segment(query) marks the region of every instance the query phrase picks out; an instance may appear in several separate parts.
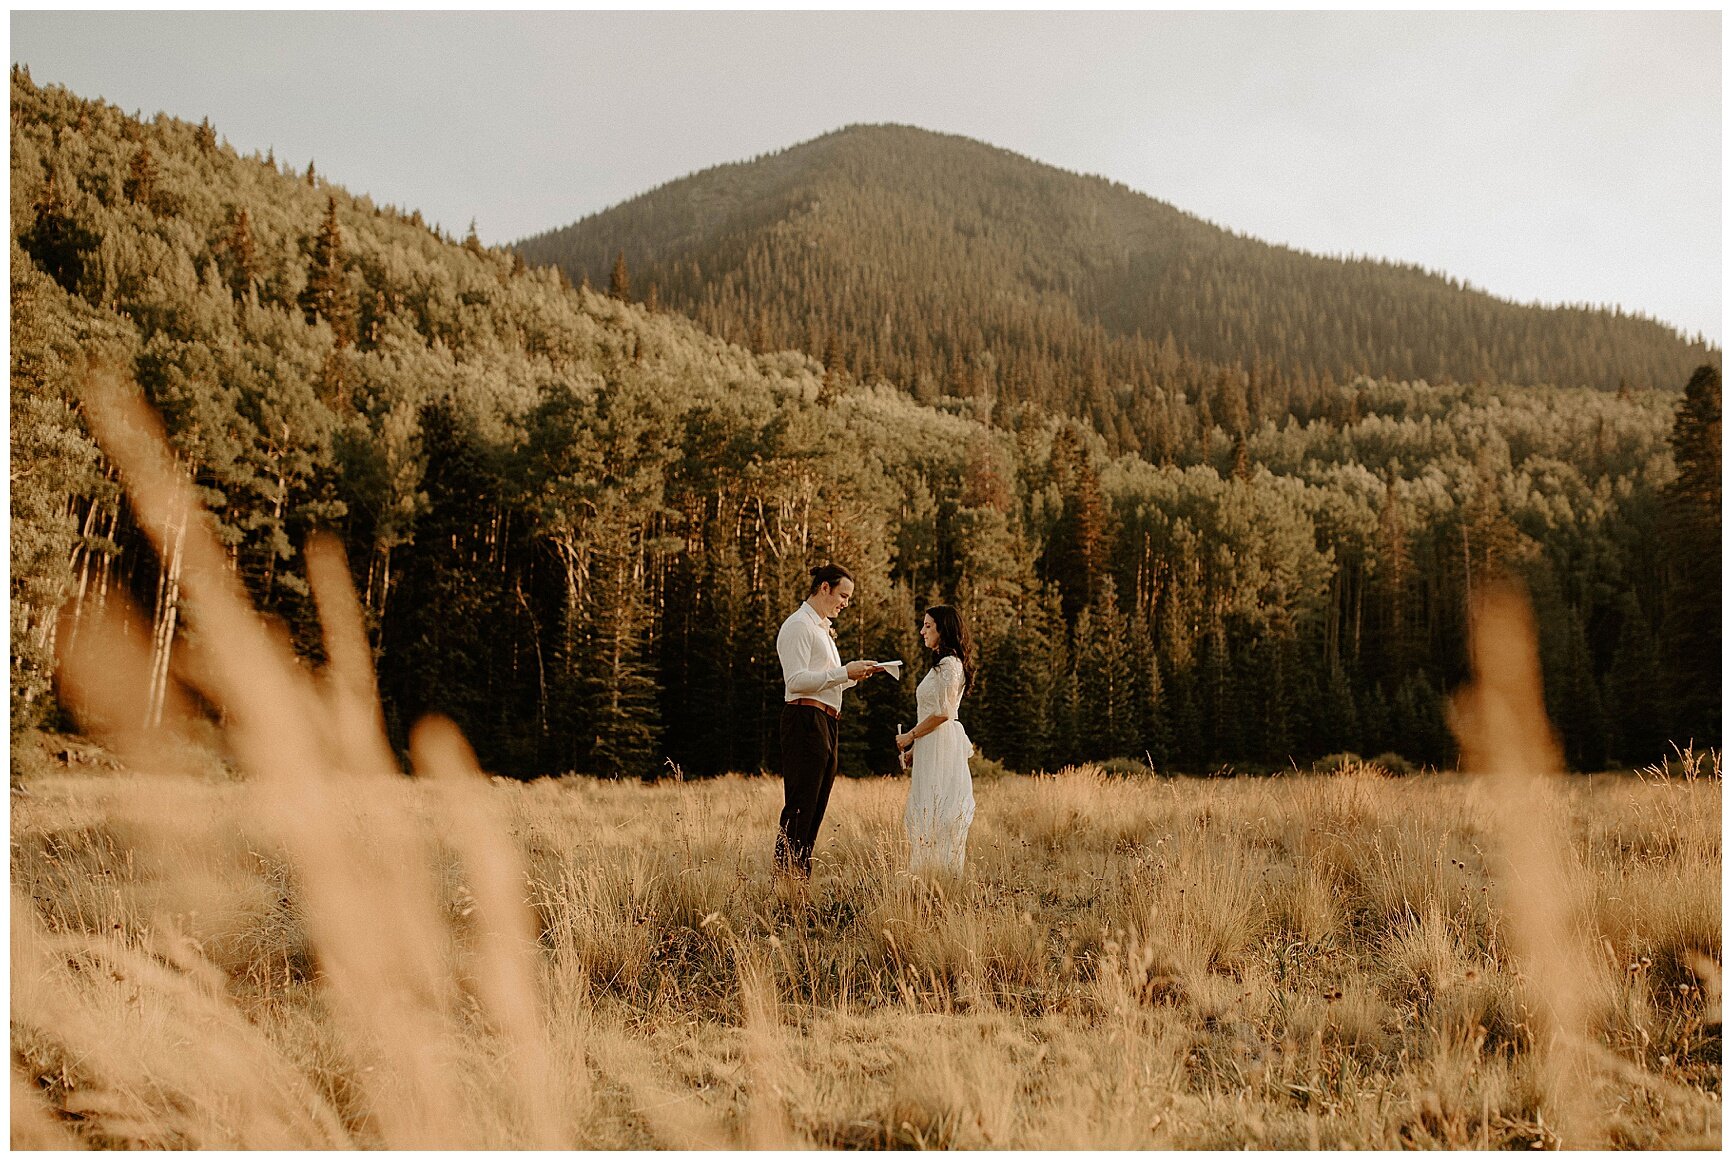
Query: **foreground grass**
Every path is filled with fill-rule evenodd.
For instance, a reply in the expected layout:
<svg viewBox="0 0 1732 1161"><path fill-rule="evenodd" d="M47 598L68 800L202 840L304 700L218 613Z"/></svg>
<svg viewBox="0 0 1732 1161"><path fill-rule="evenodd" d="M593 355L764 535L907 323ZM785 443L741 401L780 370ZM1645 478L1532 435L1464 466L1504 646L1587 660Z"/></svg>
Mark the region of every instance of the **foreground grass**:
<svg viewBox="0 0 1732 1161"><path fill-rule="evenodd" d="M454 854L453 820L416 781L392 785L430 835L449 942L437 950L454 980L451 1027L426 1067L452 1077L456 1145L514 1147L544 1138L588 1148L723 1145L991 1147L1543 1147L1554 1145L1528 994L1508 946L1487 798L1474 780L1448 774L1389 780L1362 766L1331 776L1215 781L1108 778L1089 768L980 783L967 875L958 883L919 884L903 872L900 780L838 784L807 894L778 889L767 870L780 784L752 777L693 784L493 783L486 796L517 845L539 934L534 1018L545 1031L545 1059L526 1086L519 1046L489 1018L485 884ZM375 1145L387 1142L366 1098L369 1063L324 992L293 865L254 819L248 784L209 776L47 772L27 779L12 808L14 1144L185 1147ZM1720 784L1608 776L1567 782L1571 919L1587 950L1591 1139L1621 1147L1719 1147Z"/></svg>

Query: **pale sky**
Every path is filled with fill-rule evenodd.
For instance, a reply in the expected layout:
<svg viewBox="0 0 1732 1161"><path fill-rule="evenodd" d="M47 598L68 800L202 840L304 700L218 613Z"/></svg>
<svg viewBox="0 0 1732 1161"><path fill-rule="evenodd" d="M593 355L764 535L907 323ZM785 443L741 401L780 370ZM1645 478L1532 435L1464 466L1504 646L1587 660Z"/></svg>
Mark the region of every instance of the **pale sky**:
<svg viewBox="0 0 1732 1161"><path fill-rule="evenodd" d="M783 148L853 122L896 122L967 135L1070 170L1100 174L1240 233L1320 253L1381 256L1443 271L1514 301L1614 303L1721 341L1721 17L1718 12L1198 13L876 12L172 13L13 12L10 56L36 79L150 115L159 110L196 122L204 116L242 153L274 147L278 159L411 210L460 236L473 217L484 242L506 242L564 224L698 169Z"/></svg>

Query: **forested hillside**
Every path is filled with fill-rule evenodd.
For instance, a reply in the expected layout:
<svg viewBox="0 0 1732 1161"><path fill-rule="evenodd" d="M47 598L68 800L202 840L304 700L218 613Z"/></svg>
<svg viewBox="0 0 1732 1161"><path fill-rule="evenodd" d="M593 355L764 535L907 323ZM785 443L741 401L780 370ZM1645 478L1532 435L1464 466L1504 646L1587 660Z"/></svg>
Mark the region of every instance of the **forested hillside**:
<svg viewBox="0 0 1732 1161"><path fill-rule="evenodd" d="M1319 257L1233 234L1106 179L1074 175L968 139L902 126L853 126L769 156L707 170L518 245L530 262L559 264L572 280L610 286L619 261L632 292L689 313L712 332L757 350L794 347L868 382L881 376L929 402L941 393L1039 405L1089 420L1114 451L1136 451L1155 462L1185 462L1195 456L1199 433L1154 388L1199 404L1230 433L1255 429L1264 419L1315 418L1336 384L1363 375L1404 380L1674 389L1718 353L1655 321L1606 310L1518 306L1413 266Z"/></svg>
<svg viewBox="0 0 1732 1161"><path fill-rule="evenodd" d="M120 368L161 411L251 593L316 658L316 634L299 548L312 527L339 531L371 620L392 730L435 708L456 717L490 768L511 773L698 774L773 766L780 681L772 641L812 562L835 558L855 571L859 595L839 624L844 655L918 658L915 626L922 601L955 599L972 620L982 664L964 719L985 753L1022 769L1121 755L1181 770L1305 760L1347 749L1442 763L1452 754L1438 695L1459 676L1466 595L1498 566L1524 574L1537 600L1553 711L1575 764L1656 760L1668 737L1718 740L1718 658L1700 643L1710 598L1718 646L1718 371L1700 374L1678 419L1684 373L1655 370L1655 392L1318 380L1302 417L1255 405L1232 385L1195 395L1160 372L1118 392L1176 432L1168 463L1113 452L1108 440L1027 400L934 396L929 403L794 352L751 353L679 317L580 288L510 252L437 236L415 214L352 196L314 171L233 151L208 124L138 118L12 72L12 702L14 731L58 716L49 674L54 639L123 593L139 603L156 646L160 689L182 638L175 561L155 559L79 419L78 386L92 367ZM912 721L913 682L879 681L854 694L844 731L848 772L892 769L891 728Z"/></svg>

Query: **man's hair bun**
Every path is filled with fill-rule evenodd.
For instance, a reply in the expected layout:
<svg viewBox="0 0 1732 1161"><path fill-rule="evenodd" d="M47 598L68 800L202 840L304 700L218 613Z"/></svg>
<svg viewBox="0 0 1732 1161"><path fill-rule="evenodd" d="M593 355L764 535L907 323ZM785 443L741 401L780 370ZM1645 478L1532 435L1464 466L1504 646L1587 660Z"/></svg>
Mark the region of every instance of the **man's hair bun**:
<svg viewBox="0 0 1732 1161"><path fill-rule="evenodd" d="M845 579L852 580L851 574L841 566L831 562L809 568L809 574L811 581L808 595L815 593L821 585L828 584L833 586Z"/></svg>

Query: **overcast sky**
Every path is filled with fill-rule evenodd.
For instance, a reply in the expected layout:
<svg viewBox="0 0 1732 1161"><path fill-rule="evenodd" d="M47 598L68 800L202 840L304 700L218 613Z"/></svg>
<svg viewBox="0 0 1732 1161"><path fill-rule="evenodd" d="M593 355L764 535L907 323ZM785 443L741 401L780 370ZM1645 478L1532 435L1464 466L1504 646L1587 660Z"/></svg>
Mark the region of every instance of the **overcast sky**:
<svg viewBox="0 0 1732 1161"><path fill-rule="evenodd" d="M561 225L697 169L783 148L849 123L893 121L967 135L1070 170L1102 174L1236 231L1316 252L1370 255L1423 264L1517 301L1616 303L1721 340L1720 13L679 13L538 13L12 13L11 56L35 77L132 110L210 120L242 153L273 146L279 159L426 216L459 235L473 217L484 242L503 242Z"/></svg>

